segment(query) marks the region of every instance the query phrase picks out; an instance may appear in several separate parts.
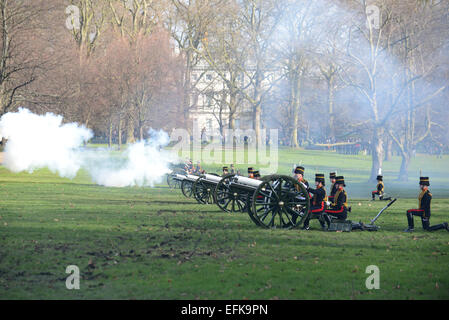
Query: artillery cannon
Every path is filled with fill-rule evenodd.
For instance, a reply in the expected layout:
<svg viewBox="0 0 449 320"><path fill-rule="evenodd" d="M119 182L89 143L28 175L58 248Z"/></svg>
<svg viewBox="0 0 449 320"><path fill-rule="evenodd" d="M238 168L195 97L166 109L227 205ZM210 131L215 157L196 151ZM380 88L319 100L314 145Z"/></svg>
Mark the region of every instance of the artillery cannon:
<svg viewBox="0 0 449 320"><path fill-rule="evenodd" d="M253 222L262 227L267 228L293 228L298 226L302 223L309 213L310 202L308 193L305 186L294 179L290 177L281 175L272 175L264 177L262 180L257 180L230 174L226 176L220 181L215 190L214 198L216 203L222 210L227 212L246 211Z"/></svg>
<svg viewBox="0 0 449 320"><path fill-rule="evenodd" d="M167 185L172 189L180 189L182 180L176 175L182 175L186 176L187 172L184 165L180 164L176 164L178 165L173 165L171 166L172 172L168 174L167 175L166 182L167 180Z"/></svg>
<svg viewBox="0 0 449 320"><path fill-rule="evenodd" d="M191 198L193 194L193 186L196 181L199 177L199 176L187 174L180 174L172 173L170 174L172 182L173 181L177 181L175 182L180 185L181 190L184 196L188 198Z"/></svg>
<svg viewBox="0 0 449 320"><path fill-rule="evenodd" d="M203 204L207 204L214 203L214 199L213 195L216 187L222 179L222 177L216 174L204 174L199 176L194 183L192 187L193 196L199 203Z"/></svg>
<svg viewBox="0 0 449 320"><path fill-rule="evenodd" d="M234 174L229 174L224 176L215 188L214 195L215 202L224 212L247 212L249 201L254 192L261 182L262 181L248 178Z"/></svg>

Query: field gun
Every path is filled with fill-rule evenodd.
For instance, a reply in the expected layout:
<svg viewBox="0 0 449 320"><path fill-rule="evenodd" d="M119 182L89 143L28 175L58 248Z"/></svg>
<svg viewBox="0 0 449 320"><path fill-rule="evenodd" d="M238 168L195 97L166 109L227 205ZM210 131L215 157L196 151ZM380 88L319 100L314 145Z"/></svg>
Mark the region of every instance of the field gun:
<svg viewBox="0 0 449 320"><path fill-rule="evenodd" d="M215 189L215 202L223 211L230 212L247 212L253 222L262 227L267 228L293 228L301 225L309 213L310 202L309 195L305 186L289 176L279 175L270 175L258 180L231 174L224 176Z"/></svg>

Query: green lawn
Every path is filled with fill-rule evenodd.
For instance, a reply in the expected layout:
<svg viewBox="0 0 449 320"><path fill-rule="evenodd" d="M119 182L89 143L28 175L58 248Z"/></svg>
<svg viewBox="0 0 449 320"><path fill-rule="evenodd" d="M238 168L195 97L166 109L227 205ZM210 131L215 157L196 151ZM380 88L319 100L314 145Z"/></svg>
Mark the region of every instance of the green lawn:
<svg viewBox="0 0 449 320"><path fill-rule="evenodd" d="M74 180L62 179L46 170L29 173L13 174L0 166L0 299L279 299L449 299L449 232L442 230L432 233L422 231L420 220L415 220L417 230L413 235L400 232L406 227L405 210L417 206L417 181L405 186L392 180L400 164L397 158L384 166L390 191L401 196L400 200L378 220L379 232L330 233L320 231L316 220L311 221L311 230L265 230L254 225L246 214L225 214L213 205L199 205L193 200L184 198L179 190L170 190L164 184L154 188L106 188L92 184L83 171ZM307 178L312 181L314 172L336 169L347 177L353 211L348 218L368 222L385 203L367 201L371 185L366 183L370 158L344 156L315 151L281 150L279 173L288 173L292 163L302 160L307 169ZM433 200L431 225L449 220L449 190L442 184L449 179L448 157L441 159L419 156L412 162L411 173L416 181L420 167L431 177ZM68 290L65 286L67 265L78 265L81 272L81 290ZM376 264L380 270L380 290L367 290L365 268Z"/></svg>

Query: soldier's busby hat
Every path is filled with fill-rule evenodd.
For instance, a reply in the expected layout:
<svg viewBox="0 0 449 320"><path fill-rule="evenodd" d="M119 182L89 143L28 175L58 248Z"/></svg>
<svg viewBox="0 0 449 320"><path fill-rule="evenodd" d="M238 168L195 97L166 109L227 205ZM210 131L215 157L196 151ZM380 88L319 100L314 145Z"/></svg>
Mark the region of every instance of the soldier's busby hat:
<svg viewBox="0 0 449 320"><path fill-rule="evenodd" d="M383 176L382 175L378 175L377 177L377 181L383 181Z"/></svg>
<svg viewBox="0 0 449 320"><path fill-rule="evenodd" d="M336 173L335 172L331 172L330 175L330 179L335 179L336 177Z"/></svg>
<svg viewBox="0 0 449 320"><path fill-rule="evenodd" d="M316 182L321 182L323 185L324 187L325 183L325 175L323 174L316 174L315 179Z"/></svg>
<svg viewBox="0 0 449 320"><path fill-rule="evenodd" d="M343 186L347 186L345 185L344 176L337 176L336 179L336 184L342 184Z"/></svg>
<svg viewBox="0 0 449 320"><path fill-rule="evenodd" d="M225 166L223 167L223 171L228 170L228 168L229 167Z"/></svg>
<svg viewBox="0 0 449 320"><path fill-rule="evenodd" d="M426 186L430 186L430 182L429 177L420 177L420 183L418 184Z"/></svg>
<svg viewBox="0 0 449 320"><path fill-rule="evenodd" d="M295 169L294 173L296 174L300 174L304 175L305 168L301 166L297 166Z"/></svg>
<svg viewBox="0 0 449 320"><path fill-rule="evenodd" d="M248 167L248 173L253 173L254 172L253 167Z"/></svg>
<svg viewBox="0 0 449 320"><path fill-rule="evenodd" d="M255 179L256 178L260 177L260 175L259 171L255 171L253 172L254 174Z"/></svg>

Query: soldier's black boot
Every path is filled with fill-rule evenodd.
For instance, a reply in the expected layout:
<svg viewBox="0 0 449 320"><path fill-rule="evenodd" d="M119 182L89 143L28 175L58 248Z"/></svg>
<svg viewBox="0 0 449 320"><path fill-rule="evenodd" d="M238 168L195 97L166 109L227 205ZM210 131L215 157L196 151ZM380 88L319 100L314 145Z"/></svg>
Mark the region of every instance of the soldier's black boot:
<svg viewBox="0 0 449 320"><path fill-rule="evenodd" d="M445 223L432 226L430 226L425 230L432 231L436 231L442 229L447 229L445 230L449 231L448 224L446 221Z"/></svg>
<svg viewBox="0 0 449 320"><path fill-rule="evenodd" d="M429 231L434 231L432 230L431 230L430 226L430 222L428 218L422 218L422 225L423 229Z"/></svg>
<svg viewBox="0 0 449 320"><path fill-rule="evenodd" d="M403 231L405 232L413 232L414 230L414 224L413 217L411 213L407 212L407 216L408 224L408 228Z"/></svg>

